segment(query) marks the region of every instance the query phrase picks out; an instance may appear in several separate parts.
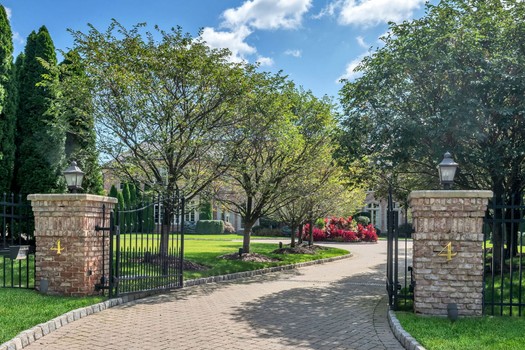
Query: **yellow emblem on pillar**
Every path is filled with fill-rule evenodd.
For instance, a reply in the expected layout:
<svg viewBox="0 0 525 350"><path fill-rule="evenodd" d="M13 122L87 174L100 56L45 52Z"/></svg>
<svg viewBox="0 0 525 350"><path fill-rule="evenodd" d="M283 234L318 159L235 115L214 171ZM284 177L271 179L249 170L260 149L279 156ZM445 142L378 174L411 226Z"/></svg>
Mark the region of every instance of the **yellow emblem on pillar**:
<svg viewBox="0 0 525 350"><path fill-rule="evenodd" d="M49 250L53 250L57 252L57 255L60 255L61 253L65 248L61 248L61 246L60 239L58 239L56 243L56 247L49 248L51 249Z"/></svg>
<svg viewBox="0 0 525 350"><path fill-rule="evenodd" d="M447 261L451 261L453 257L457 256L457 252L453 252L452 249L452 244L450 241L445 247L441 247L443 248L438 254L438 256L445 257L447 258Z"/></svg>

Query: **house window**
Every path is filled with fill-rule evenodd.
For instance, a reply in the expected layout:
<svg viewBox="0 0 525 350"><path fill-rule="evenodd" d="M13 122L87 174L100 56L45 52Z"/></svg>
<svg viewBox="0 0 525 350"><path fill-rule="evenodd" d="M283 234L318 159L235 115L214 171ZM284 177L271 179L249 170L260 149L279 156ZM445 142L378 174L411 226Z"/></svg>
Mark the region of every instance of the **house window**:
<svg viewBox="0 0 525 350"><path fill-rule="evenodd" d="M381 224L380 219L380 207L378 203L374 202L371 202L373 203L369 203L366 207L365 210L370 213L370 217L371 221L370 222L376 227L380 227Z"/></svg>
<svg viewBox="0 0 525 350"><path fill-rule="evenodd" d="M190 201L188 206L187 207L187 211L185 214L185 221L190 222L195 222L196 214L195 205L195 201L193 200L191 201Z"/></svg>

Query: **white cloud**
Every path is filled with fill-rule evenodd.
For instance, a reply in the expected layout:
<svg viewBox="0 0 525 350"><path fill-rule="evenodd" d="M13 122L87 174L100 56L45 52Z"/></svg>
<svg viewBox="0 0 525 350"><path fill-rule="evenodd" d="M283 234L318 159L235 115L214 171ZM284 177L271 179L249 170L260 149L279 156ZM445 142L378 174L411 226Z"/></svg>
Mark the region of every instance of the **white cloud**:
<svg viewBox="0 0 525 350"><path fill-rule="evenodd" d="M251 31L245 26L241 26L234 31L217 31L213 28L207 27L202 30L201 38L207 43L207 45L213 48L228 48L232 53L232 61L236 62L240 62L246 59L246 56L254 54L258 51L256 49L245 42L246 37L250 35Z"/></svg>
<svg viewBox="0 0 525 350"><path fill-rule="evenodd" d="M274 63L273 59L268 57L264 57L260 56L257 60L256 62L261 66L272 66Z"/></svg>
<svg viewBox="0 0 525 350"><path fill-rule="evenodd" d="M318 19L323 18L321 17L330 16L331 17L335 15L336 11L338 11L342 6L344 2L344 0L335 0L327 5L326 7L322 9L320 13L314 16L313 17L313 18Z"/></svg>
<svg viewBox="0 0 525 350"><path fill-rule="evenodd" d="M226 10L223 14L224 19L223 26L230 28L234 28L247 25L257 29L281 29L279 28L291 29L298 28L301 24L303 15L310 9L312 0L251 0L244 2L240 7Z"/></svg>
<svg viewBox="0 0 525 350"><path fill-rule="evenodd" d="M10 20L12 15L12 10L10 8L6 7L3 8L5 9L8 20Z"/></svg>
<svg viewBox="0 0 525 350"><path fill-rule="evenodd" d="M425 2L425 0L334 0L325 7L315 18L320 18L326 16L338 16L339 23L345 25L359 25L367 27L389 22L389 21L400 22L411 17L414 11L420 8Z"/></svg>
<svg viewBox="0 0 525 350"><path fill-rule="evenodd" d="M13 40L15 43L24 44L25 44L25 39L17 32L13 32Z"/></svg>
<svg viewBox="0 0 525 350"><path fill-rule="evenodd" d="M354 80L362 75L362 73L360 72L356 72L354 71L355 69L367 55L366 52L358 57L347 64L345 71L341 76L337 78L336 83L339 83L341 79L352 80Z"/></svg>
<svg viewBox="0 0 525 350"><path fill-rule="evenodd" d="M293 29L300 27L304 15L312 5L312 0L247 0L240 6L236 8L230 8L222 13L223 20L222 25L223 31L208 27L203 29L201 36L204 41L212 48L228 48L232 53L232 60L236 62L247 60L247 57L257 53L257 49L246 42L246 40L252 33L256 29L262 30ZM257 62L262 65L273 65L273 58L259 56Z"/></svg>
<svg viewBox="0 0 525 350"><path fill-rule="evenodd" d="M358 25L371 26L390 21L399 22L409 18L413 15L413 11L418 9L424 4L425 0L345 0L341 6L341 10L339 16L339 22L346 25L351 24Z"/></svg>
<svg viewBox="0 0 525 350"><path fill-rule="evenodd" d="M362 36L358 36L357 38L356 36L356 39L358 43L359 46L363 48L367 49L371 46L368 44L367 44Z"/></svg>
<svg viewBox="0 0 525 350"><path fill-rule="evenodd" d="M299 58L303 55L302 54L301 50L295 50L289 49L284 52L285 55L292 56L298 58Z"/></svg>

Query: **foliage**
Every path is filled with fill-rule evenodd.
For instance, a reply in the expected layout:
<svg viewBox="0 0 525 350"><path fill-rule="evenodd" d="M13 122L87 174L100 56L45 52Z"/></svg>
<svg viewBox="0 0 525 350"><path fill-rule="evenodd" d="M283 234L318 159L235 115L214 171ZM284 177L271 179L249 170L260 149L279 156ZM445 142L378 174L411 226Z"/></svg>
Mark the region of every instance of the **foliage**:
<svg viewBox="0 0 525 350"><path fill-rule="evenodd" d="M109 197L118 198L118 191L116 187L114 186L116 185L112 185L111 187L108 195Z"/></svg>
<svg viewBox="0 0 525 350"><path fill-rule="evenodd" d="M101 170L99 164L99 154L96 148L96 137L93 113L92 97L85 82L86 78L85 68L81 61L80 55L75 50L65 53L63 61L57 68L43 61L44 66L52 72L56 69L55 73L43 76L48 79L40 84L59 91L59 100L54 106L56 112L66 123L64 127L66 135L65 146L65 152L68 163L74 160L85 173L82 186L85 193L103 194L103 182ZM54 77L56 73L61 78L58 82ZM78 83L70 85L70 81Z"/></svg>
<svg viewBox="0 0 525 350"><path fill-rule="evenodd" d="M122 195L123 199L124 207L128 209L132 209L133 208L132 205L130 198L131 197L130 192L129 184L128 183L124 183L122 190Z"/></svg>
<svg viewBox="0 0 525 350"><path fill-rule="evenodd" d="M195 233L200 234L223 234L224 232L224 222L221 220L201 220L197 221L196 226Z"/></svg>
<svg viewBox="0 0 525 350"><path fill-rule="evenodd" d="M229 222L224 222L223 220L224 234L232 234L236 233L235 227Z"/></svg>
<svg viewBox="0 0 525 350"><path fill-rule="evenodd" d="M346 116L342 124L345 130L341 138L341 154L346 155L346 163L350 164L364 157L371 163L379 161L383 164L373 173L376 178L390 176L382 182L393 184L401 180L403 189L439 189L435 166L442 158L445 151L450 151L460 166L455 182L462 189L491 189L500 202L510 204L514 197L521 198L525 187L525 76L525 46L522 39L525 35L525 2L517 0L445 0L436 5L427 4L426 15L420 19L391 25L387 34L383 36L384 46L364 59L358 68L361 77L352 82L347 81L341 91L341 100ZM516 227L512 232L493 231L497 255L505 240L510 240L511 235L516 239L518 232Z"/></svg>
<svg viewBox="0 0 525 350"><path fill-rule="evenodd" d="M436 5L428 4L426 14L423 18L399 24L391 24L389 32L382 39L385 45L364 59L358 69L363 75L353 82L347 81L341 91L341 100L346 115L342 137L343 153L349 155L347 163L367 157L369 162L379 159L391 164L393 173L414 172L415 176L406 175L404 188L433 189L439 187L435 168L446 150L451 151L460 168L456 181L459 186L466 189L491 189L498 195L504 188L520 193L525 183L525 124L523 95L525 91L525 46L522 39L525 34L525 3L514 0L494 0L484 1L462 0L445 0Z"/></svg>
<svg viewBox="0 0 525 350"><path fill-rule="evenodd" d="M12 60L13 48L12 33L6 11L4 7L0 5L0 191L9 193L11 186L14 164L16 117L16 101L17 97L16 84L16 75Z"/></svg>
<svg viewBox="0 0 525 350"><path fill-rule="evenodd" d="M173 194L178 190L190 199L200 192L213 180L223 173L228 161L224 154L224 149L229 147L234 135L230 129L239 121L235 107L246 88L244 76L250 66L229 62L229 51L211 49L202 40L183 33L180 27L167 31L155 27L156 33L145 32L145 24L135 25L129 30L114 20L104 33L91 26L87 33L72 31L75 50L80 54L88 78L85 82L93 98L93 106L101 150L108 155L115 171L120 178L142 183L153 192Z"/></svg>
<svg viewBox="0 0 525 350"><path fill-rule="evenodd" d="M64 152L65 133L63 128L64 122L60 120L53 105L57 100L58 95L56 89L39 85L44 74L49 74L48 79L57 80L58 76L44 67L40 60L44 60L51 66L56 66L56 57L54 45L47 29L43 25L37 33L33 31L27 39L23 63L17 73L20 80L18 88L17 131L16 143L18 147L16 155L14 192L23 193L45 193L62 192L66 189L62 174L64 163Z"/></svg>
<svg viewBox="0 0 525 350"><path fill-rule="evenodd" d="M283 230L280 228L272 228L260 226L254 226L252 230L253 234L253 235L257 236L268 237L276 237L283 236Z"/></svg>
<svg viewBox="0 0 525 350"><path fill-rule="evenodd" d="M210 201L206 201L204 200L200 202L199 213L199 220L212 220L212 205Z"/></svg>
<svg viewBox="0 0 525 350"><path fill-rule="evenodd" d="M231 166L227 171L226 184L221 186L216 192L216 198L232 211L242 216L244 225L243 251L249 252L251 230L256 221L263 216L273 216L280 208L291 214L294 210L283 209L286 204L294 205L292 199L297 196L295 184L305 178L306 169L319 155L318 151L323 149L323 145L329 142L330 133L335 124L331 109L331 103L325 99L317 99L311 92L302 90L280 75L254 74L249 77L253 80L254 92L246 97L241 113L245 116L245 121L238 125L238 132L245 137L235 153ZM300 220L296 217L290 227L297 226Z"/></svg>
<svg viewBox="0 0 525 350"><path fill-rule="evenodd" d="M377 242L378 238L375 228L371 224L365 225L359 223L351 217L346 218L342 217L337 218L335 217L324 219L325 223L325 228L323 229L316 227L313 228L313 237L314 241L327 241L354 242ZM307 236L309 231L309 224L306 224L303 230L303 236Z"/></svg>

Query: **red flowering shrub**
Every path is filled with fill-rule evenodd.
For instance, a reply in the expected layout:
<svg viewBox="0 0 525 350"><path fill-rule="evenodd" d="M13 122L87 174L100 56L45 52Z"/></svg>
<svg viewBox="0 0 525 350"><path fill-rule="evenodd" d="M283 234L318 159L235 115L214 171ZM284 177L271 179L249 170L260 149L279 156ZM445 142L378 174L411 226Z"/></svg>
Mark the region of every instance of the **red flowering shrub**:
<svg viewBox="0 0 525 350"><path fill-rule="evenodd" d="M333 217L324 219L325 224L325 228L321 229L316 227L313 230L313 237L314 241L323 241L356 242L362 241L367 242L377 242L378 238L376 231L372 224L365 226L361 224L356 224L352 217L344 218L337 218ZM303 235L303 239L308 240L309 226L308 224L304 226Z"/></svg>

